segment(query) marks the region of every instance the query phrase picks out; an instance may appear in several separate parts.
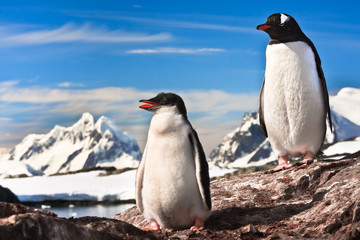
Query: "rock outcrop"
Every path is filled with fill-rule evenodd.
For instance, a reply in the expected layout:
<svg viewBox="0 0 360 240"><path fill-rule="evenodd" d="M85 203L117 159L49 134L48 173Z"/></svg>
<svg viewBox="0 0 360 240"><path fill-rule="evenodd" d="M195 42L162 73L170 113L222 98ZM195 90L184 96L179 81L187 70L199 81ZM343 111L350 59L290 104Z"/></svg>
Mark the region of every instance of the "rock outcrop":
<svg viewBox="0 0 360 240"><path fill-rule="evenodd" d="M177 237L187 239L299 239L307 238L326 239L360 239L360 152L346 159L337 161L324 161L292 168L287 170L271 174L266 174L259 172L219 179L212 182L211 187L213 207L213 213L207 221L205 230L194 233L188 230L166 233L167 238ZM140 227L147 223L135 207L114 217ZM166 238L163 233L156 236L159 238Z"/></svg>
<svg viewBox="0 0 360 240"><path fill-rule="evenodd" d="M153 234L142 231L127 223L113 219L110 219L94 217L72 218L68 219L55 217L57 215L51 212L24 206L20 204L15 204L0 202L0 240L19 239L40 239L63 240L72 240L77 239L96 240L103 239L107 240L126 239L157 239Z"/></svg>
<svg viewBox="0 0 360 240"><path fill-rule="evenodd" d="M16 203L20 203L19 199L18 198L10 189L6 188L5 188L0 185L0 202L5 202Z"/></svg>
<svg viewBox="0 0 360 240"><path fill-rule="evenodd" d="M316 162L310 165L299 166L283 171L271 174L260 172L222 178L212 181L211 186L213 209L213 213L206 222L204 230L195 232L184 230L170 232L164 230L160 233L145 233L134 226L144 226L146 222L135 206L111 219L93 217L75 218L66 219L57 217L53 213L28 207L18 204L0 203L0 239L125 239L307 239L360 239L360 151L342 160L332 161L332 160Z"/></svg>

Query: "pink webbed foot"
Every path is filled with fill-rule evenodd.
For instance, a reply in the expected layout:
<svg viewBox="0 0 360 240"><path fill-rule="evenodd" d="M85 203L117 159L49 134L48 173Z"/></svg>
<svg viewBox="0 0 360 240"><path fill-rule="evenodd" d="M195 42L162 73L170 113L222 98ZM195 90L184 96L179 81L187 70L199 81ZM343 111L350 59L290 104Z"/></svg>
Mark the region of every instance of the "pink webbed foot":
<svg viewBox="0 0 360 240"><path fill-rule="evenodd" d="M292 167L292 165L288 160L288 156L286 155L282 156L279 156L278 159L278 166L271 170L264 172L267 173L272 173L284 170Z"/></svg>
<svg viewBox="0 0 360 240"><path fill-rule="evenodd" d="M313 164L314 159L314 155L311 151L307 151L303 159L303 160L300 161L296 164L299 165L305 165L303 164L310 165L312 162Z"/></svg>
<svg viewBox="0 0 360 240"><path fill-rule="evenodd" d="M149 227L137 227L140 229L144 231L159 232L160 230L161 232L160 227L156 221L156 220L153 219L153 221L152 219Z"/></svg>
<svg viewBox="0 0 360 240"><path fill-rule="evenodd" d="M189 229L192 231L196 231L205 229L204 228L204 222L201 218L195 217L195 221L194 225Z"/></svg>

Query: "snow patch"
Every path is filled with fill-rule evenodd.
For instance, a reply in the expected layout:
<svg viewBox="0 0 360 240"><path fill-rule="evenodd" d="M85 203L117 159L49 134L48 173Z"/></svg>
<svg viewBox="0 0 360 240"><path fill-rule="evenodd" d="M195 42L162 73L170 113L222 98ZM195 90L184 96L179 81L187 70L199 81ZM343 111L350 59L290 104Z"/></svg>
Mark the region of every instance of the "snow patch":
<svg viewBox="0 0 360 240"><path fill-rule="evenodd" d="M104 171L93 171L85 173L72 174L57 176L40 176L25 178L1 179L2 186L11 189L18 197L20 201L39 202L49 200L85 201L104 201L127 200L135 198L135 169L121 174L102 177L98 177L98 174Z"/></svg>
<svg viewBox="0 0 360 240"><path fill-rule="evenodd" d="M111 201L135 199L135 182L136 170L131 170L120 174L99 177L98 175L105 172L103 171L94 171L83 173L71 174L55 176L39 176L24 178L11 178L13 179L4 178L4 175L0 175L1 185L10 189L17 195L20 201L39 202L50 200L83 201ZM222 169L216 166L210 166L210 177L221 176L229 172L233 171L233 169Z"/></svg>
<svg viewBox="0 0 360 240"><path fill-rule="evenodd" d="M352 140L344 141L336 143L330 146L323 151L325 155L329 155L328 156L341 153L353 153L359 151L360 151L360 137L358 137ZM338 157L334 157L337 158L341 158L344 156L340 156Z"/></svg>

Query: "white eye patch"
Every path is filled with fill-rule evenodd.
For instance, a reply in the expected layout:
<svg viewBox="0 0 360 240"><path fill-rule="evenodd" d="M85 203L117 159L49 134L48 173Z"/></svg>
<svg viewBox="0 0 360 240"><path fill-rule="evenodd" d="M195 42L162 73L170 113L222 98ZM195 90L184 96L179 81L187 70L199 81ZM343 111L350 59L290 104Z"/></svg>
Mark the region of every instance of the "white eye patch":
<svg viewBox="0 0 360 240"><path fill-rule="evenodd" d="M280 16L281 14L280 20L281 20L280 24L281 23L282 26L287 20L288 22L289 16L286 15L281 13Z"/></svg>

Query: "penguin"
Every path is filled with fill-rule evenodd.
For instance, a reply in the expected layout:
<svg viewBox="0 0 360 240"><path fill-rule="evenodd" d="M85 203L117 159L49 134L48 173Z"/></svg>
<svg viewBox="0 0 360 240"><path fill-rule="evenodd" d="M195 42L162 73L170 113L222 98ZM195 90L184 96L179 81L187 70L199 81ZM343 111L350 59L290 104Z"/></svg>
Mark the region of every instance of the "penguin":
<svg viewBox="0 0 360 240"><path fill-rule="evenodd" d="M150 231L160 231L161 228L170 229L183 229L191 226L190 230L202 230L204 227L204 221L210 216L211 212L210 181L209 176L208 165L205 154L196 132L188 120L185 105L181 97L173 93L159 93L158 95L148 100L140 100L141 104L140 108L154 113L150 123L147 141L141 161L136 174L136 205L150 225L149 227L140 227L140 229Z"/></svg>
<svg viewBox="0 0 360 240"><path fill-rule="evenodd" d="M259 114L260 124L263 134L268 137L271 145L275 153L278 157L278 166L272 171L278 171L288 168L292 166L288 160L288 155L295 156L299 156L303 155L303 159L299 164L310 164L319 153L322 146L326 131L326 116L328 116L329 125L332 132L332 125L328 93L324 74L321 65L321 61L318 53L313 43L303 32L294 18L287 14L283 13L276 13L268 17L265 23L257 26L257 30L261 30L265 32L271 37L266 49L266 65L265 74L260 94Z"/></svg>

